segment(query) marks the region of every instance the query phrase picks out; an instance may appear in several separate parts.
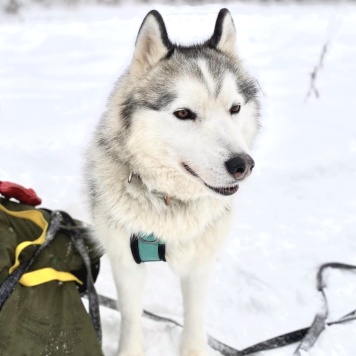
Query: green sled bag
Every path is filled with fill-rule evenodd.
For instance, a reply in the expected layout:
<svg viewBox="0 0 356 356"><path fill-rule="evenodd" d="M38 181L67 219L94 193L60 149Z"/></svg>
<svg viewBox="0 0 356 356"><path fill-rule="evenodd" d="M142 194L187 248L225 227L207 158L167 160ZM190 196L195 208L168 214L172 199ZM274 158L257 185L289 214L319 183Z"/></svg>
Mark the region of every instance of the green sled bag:
<svg viewBox="0 0 356 356"><path fill-rule="evenodd" d="M53 225L53 213L43 209L37 209L32 206L14 202L0 197L0 356L98 356L103 355L100 342L101 334L94 326L92 319L87 312L80 297L80 292L87 288L90 300L90 289L93 289L92 273L95 267L99 269L99 259L98 252L88 238L81 239L87 258L86 262L78 251L78 242L74 240L75 236L79 236L77 227L81 224L73 219L76 225L63 229L63 219L57 221L57 230ZM100 330L100 319L98 311L96 317ZM17 277L18 281L9 287L11 281Z"/></svg>

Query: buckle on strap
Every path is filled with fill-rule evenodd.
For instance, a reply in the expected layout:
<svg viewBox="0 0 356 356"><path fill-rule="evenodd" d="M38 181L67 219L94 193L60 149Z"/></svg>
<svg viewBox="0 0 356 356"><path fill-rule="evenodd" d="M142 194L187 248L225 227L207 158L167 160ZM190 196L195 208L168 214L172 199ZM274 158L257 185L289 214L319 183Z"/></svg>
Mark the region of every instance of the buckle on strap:
<svg viewBox="0 0 356 356"><path fill-rule="evenodd" d="M165 254L165 244L160 241L154 234L147 235L139 233L140 234L135 234L131 236L130 245L132 254L135 261L138 265L142 262L162 261L166 261Z"/></svg>

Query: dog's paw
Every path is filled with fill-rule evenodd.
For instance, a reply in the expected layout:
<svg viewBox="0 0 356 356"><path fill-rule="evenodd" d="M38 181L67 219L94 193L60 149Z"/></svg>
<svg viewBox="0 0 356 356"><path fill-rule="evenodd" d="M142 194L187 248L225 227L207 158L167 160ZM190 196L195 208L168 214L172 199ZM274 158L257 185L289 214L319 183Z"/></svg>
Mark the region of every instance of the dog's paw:
<svg viewBox="0 0 356 356"><path fill-rule="evenodd" d="M204 349L205 350L183 350L181 354L181 356L209 356L209 355L208 351Z"/></svg>
<svg viewBox="0 0 356 356"><path fill-rule="evenodd" d="M125 333L126 329L123 328L120 337L118 352L117 356L144 356L143 339L142 335L140 331L128 333L130 332Z"/></svg>
<svg viewBox="0 0 356 356"><path fill-rule="evenodd" d="M133 347L131 348L127 348L123 350L124 349L119 350L118 355L119 356L144 356L144 352L143 349L137 347Z"/></svg>
<svg viewBox="0 0 356 356"><path fill-rule="evenodd" d="M180 356L209 356L210 354L208 348L206 335L203 332L194 334L183 329L181 340L180 351Z"/></svg>

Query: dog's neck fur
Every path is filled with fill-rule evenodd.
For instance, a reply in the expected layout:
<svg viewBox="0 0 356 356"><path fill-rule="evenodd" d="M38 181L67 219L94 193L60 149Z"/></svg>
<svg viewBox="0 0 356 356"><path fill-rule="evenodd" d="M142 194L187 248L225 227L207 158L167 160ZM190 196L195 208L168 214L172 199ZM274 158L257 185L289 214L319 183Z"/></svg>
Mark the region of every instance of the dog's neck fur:
<svg viewBox="0 0 356 356"><path fill-rule="evenodd" d="M167 206L170 205L171 199L172 198L169 194L165 193L155 192L155 191L152 193L156 193L158 195L162 195L164 197L164 201ZM141 179L139 175L137 174L135 174L131 171L128 177L128 183L131 183L133 178L140 180L141 180L142 184L144 184Z"/></svg>

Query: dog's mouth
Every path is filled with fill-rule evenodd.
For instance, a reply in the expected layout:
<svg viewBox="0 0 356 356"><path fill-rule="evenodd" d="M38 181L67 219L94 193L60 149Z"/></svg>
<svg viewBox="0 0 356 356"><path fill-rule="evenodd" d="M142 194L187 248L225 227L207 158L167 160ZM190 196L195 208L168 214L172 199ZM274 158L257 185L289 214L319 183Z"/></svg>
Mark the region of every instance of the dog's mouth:
<svg viewBox="0 0 356 356"><path fill-rule="evenodd" d="M236 193L239 188L239 185L237 184L232 186L224 187L215 187L211 186L204 182L194 170L190 167L187 164L183 163L183 166L186 170L188 172L195 177L199 178L205 185L207 187L217 193L221 195L228 196L233 194Z"/></svg>

